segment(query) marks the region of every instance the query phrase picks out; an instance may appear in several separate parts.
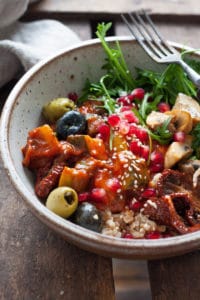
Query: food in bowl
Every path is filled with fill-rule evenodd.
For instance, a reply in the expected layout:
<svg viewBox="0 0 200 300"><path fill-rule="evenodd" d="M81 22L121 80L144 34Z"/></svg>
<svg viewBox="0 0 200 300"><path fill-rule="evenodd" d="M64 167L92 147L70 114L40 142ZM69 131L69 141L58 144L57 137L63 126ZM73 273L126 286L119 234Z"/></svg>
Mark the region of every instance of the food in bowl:
<svg viewBox="0 0 200 300"><path fill-rule="evenodd" d="M26 145L22 149L24 157L23 165L35 173L36 177L35 186L35 192L48 208L60 216L88 229L117 237L133 239L152 239L178 235L200 230L199 180L200 168L199 154L200 111L196 89L179 66L175 65L169 65L162 74L147 70L137 70L137 77L133 77L127 67L118 42L113 50L105 40L105 36L110 24L100 24L97 33L107 54L107 60L104 66L106 73L97 83L92 83L87 80L83 94L78 97L72 90L67 97L52 99L43 108L42 113L45 119L45 123L29 131ZM199 68L199 63L195 61L195 66Z"/></svg>

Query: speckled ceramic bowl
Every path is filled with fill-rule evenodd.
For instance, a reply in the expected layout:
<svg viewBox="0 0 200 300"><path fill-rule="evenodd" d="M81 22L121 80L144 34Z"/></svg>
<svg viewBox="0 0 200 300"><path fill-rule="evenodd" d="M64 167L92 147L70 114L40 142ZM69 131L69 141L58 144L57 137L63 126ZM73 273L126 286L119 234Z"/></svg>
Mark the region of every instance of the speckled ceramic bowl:
<svg viewBox="0 0 200 300"><path fill-rule="evenodd" d="M50 211L41 203L34 193L34 184L32 175L22 167L22 158L21 147L25 145L28 131L40 124L41 120L41 109L43 104L56 97L67 95L69 91L75 91L80 93L87 77L94 81L98 79L103 73L101 67L104 61L104 53L101 46L97 40L91 40L80 44L73 48L70 48L38 64L25 74L15 87L8 98L2 114L0 134L1 138L1 148L2 156L5 168L13 184L31 210L39 219L65 238L68 241L84 249L107 256L126 258L142 258L149 259L158 258L181 254L200 247L200 231L195 233L169 238L157 240L134 240L114 238L93 232L83 228L61 218ZM143 68L149 68L158 70L163 67L155 63L143 52L136 42L127 38L120 38L123 51L129 67L133 71L135 66ZM111 38L110 41L115 40Z"/></svg>

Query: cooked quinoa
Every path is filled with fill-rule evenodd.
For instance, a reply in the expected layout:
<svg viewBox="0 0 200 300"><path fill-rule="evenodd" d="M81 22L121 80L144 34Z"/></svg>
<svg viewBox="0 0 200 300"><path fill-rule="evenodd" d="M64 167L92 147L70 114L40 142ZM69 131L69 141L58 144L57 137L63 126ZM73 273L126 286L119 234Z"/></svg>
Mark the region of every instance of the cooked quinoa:
<svg viewBox="0 0 200 300"><path fill-rule="evenodd" d="M158 231L159 232L165 232L166 228L166 226L161 225L163 226L158 225L140 212L136 213L131 210L130 210L127 206L126 209L122 212L118 214L114 214L109 210L105 210L103 213L103 226L102 233L106 235L117 237L122 237L124 233L129 233L136 238L142 238L147 234L145 233Z"/></svg>

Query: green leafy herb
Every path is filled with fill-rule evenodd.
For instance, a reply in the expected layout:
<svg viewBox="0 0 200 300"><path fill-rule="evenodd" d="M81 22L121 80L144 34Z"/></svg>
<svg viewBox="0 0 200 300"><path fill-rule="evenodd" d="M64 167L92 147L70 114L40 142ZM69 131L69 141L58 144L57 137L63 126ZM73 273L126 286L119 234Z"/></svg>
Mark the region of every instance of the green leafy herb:
<svg viewBox="0 0 200 300"><path fill-rule="evenodd" d="M178 94L181 92L189 96L196 97L197 95L197 89L180 66L176 64L170 64L163 71L157 72L150 70L143 70L136 68L137 75L134 79L128 68L118 41L114 42L108 42L106 39L106 34L112 25L111 21L110 23L102 23L98 25L96 33L97 37L100 39L102 46L105 51L106 55L105 63L102 68L103 68L108 76L104 79L104 83L111 98L115 98L119 97L121 90L129 93L136 87L141 87L145 89L145 91L151 93L152 97L157 105L157 101L163 101L172 105L173 105ZM95 97L102 97L105 92L100 82L94 83L87 81L82 95L79 100L80 104L91 95ZM149 112L153 110L153 103L152 108L144 102L142 107L141 105L140 112L144 120ZM192 59L184 58L196 71L200 73L200 62ZM189 53L183 51L183 55Z"/></svg>
<svg viewBox="0 0 200 300"><path fill-rule="evenodd" d="M147 126L145 121L140 113L137 109L133 108L132 110L136 116L143 127L145 127L151 139L158 141L161 145L169 144L172 138L172 133L169 131L168 126L170 122L171 118L170 117L160 126L154 131L150 130L151 129ZM151 140L150 143L148 144L151 144Z"/></svg>
<svg viewBox="0 0 200 300"><path fill-rule="evenodd" d="M168 126L171 120L171 117L168 118L168 119L164 121L164 122L161 126L157 127L155 131L150 133L152 138L156 140L161 144L163 145L165 144L169 144L172 138L172 133L169 131Z"/></svg>
<svg viewBox="0 0 200 300"><path fill-rule="evenodd" d="M116 80L113 80L118 83L118 85L124 87L123 90L132 89L135 87L135 83L133 78L127 66L122 52L118 41L116 41L115 46L116 44L116 48L112 48L111 45L105 39L107 32L110 28L112 26L112 22L106 24L104 23L99 24L97 27L96 35L100 40L107 56L107 63L104 67L110 75L111 74L112 74L112 78Z"/></svg>
<svg viewBox="0 0 200 300"><path fill-rule="evenodd" d="M151 100L149 100L152 94L150 93L146 93L144 98L141 103L139 108L139 112L143 120L146 120L147 117L152 111L157 110L157 106L161 99L161 95L157 95L159 96L155 97L155 99L150 101Z"/></svg>
<svg viewBox="0 0 200 300"><path fill-rule="evenodd" d="M192 135L194 138L192 144L192 148L194 149L194 153L195 153L197 159L200 159L200 123L198 123L194 128L192 131Z"/></svg>
<svg viewBox="0 0 200 300"><path fill-rule="evenodd" d="M101 97L103 98L99 100L103 102L103 107L107 110L109 114L111 114L115 111L116 105L116 101L112 98L111 97L104 83L104 80L108 77L110 76L108 75L103 76L100 80L100 83L104 92L105 96Z"/></svg>
<svg viewBox="0 0 200 300"><path fill-rule="evenodd" d="M138 75L136 79L138 86L143 87L146 91L150 91L152 94L153 99L158 96L164 101L173 105L177 96L181 92L196 98L197 93L197 89L187 76L186 74L180 66L175 64L169 64L163 72L156 72L149 70L143 70L137 69Z"/></svg>

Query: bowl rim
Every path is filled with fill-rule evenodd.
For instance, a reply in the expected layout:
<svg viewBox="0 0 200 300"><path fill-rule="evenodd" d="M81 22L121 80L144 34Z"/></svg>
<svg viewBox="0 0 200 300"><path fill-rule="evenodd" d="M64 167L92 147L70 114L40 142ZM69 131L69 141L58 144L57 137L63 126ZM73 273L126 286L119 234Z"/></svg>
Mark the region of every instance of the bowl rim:
<svg viewBox="0 0 200 300"><path fill-rule="evenodd" d="M155 240L136 239L136 240L118 238L105 235L88 230L77 225L56 215L45 207L37 198L34 193L27 191L25 186L17 173L12 160L9 149L8 137L10 118L14 104L16 103L17 99L21 92L35 74L45 67L48 64L69 53L84 47L92 47L93 45L100 44L99 39L91 39L86 41L80 42L55 53L39 62L23 75L11 91L4 105L1 116L0 123L0 150L3 162L4 169L7 171L8 176L16 190L25 201L26 204L33 213L38 218L52 229L56 231L68 241L83 249L105 256L132 259L130 258L145 259L155 259L173 256L183 254L196 249L200 247L200 231L178 236ZM107 38L108 41L113 42L117 39L121 42L129 42L138 43L132 37L122 36L115 36ZM170 41L170 44L180 49L193 50L192 48ZM200 53L196 55L200 58Z"/></svg>

